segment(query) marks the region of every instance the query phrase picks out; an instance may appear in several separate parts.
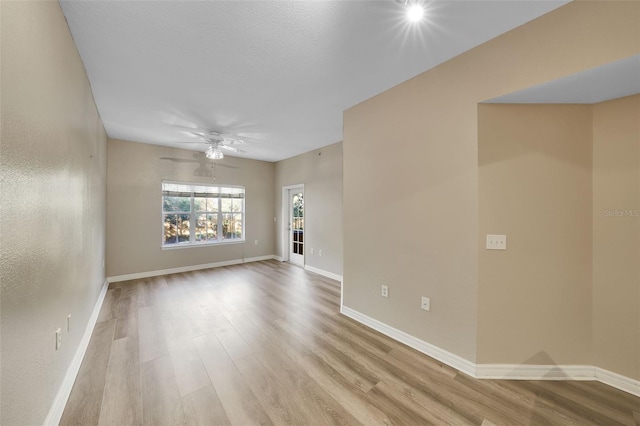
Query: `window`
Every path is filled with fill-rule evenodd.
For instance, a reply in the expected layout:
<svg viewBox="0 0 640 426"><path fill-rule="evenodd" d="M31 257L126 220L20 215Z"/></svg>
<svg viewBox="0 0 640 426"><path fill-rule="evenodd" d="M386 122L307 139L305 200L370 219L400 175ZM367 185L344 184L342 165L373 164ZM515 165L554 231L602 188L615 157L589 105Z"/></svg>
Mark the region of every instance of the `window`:
<svg viewBox="0 0 640 426"><path fill-rule="evenodd" d="M244 203L245 191L244 187L234 187L216 186L201 184L187 184L162 182L163 247L190 246L236 241L244 241Z"/></svg>

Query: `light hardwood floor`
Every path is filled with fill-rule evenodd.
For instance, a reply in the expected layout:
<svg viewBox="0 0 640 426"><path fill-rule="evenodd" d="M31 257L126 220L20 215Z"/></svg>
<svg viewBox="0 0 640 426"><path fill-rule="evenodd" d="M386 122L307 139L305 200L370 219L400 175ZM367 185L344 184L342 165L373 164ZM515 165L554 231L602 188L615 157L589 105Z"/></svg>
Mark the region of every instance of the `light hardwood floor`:
<svg viewBox="0 0 640 426"><path fill-rule="evenodd" d="M90 343L62 419L62 425L237 425L270 424L318 425L330 424L399 425L447 424L464 425L640 425L640 399L597 382L556 382L476 380L359 324L339 314L340 287L337 282L282 262L267 261L119 283L110 286Z"/></svg>

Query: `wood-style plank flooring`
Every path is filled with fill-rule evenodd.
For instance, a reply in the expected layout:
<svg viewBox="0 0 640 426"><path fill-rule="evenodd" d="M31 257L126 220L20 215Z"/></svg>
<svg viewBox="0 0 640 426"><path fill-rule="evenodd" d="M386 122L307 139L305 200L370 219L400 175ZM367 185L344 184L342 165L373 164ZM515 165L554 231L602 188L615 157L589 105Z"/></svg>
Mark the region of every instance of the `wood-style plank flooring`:
<svg viewBox="0 0 640 426"><path fill-rule="evenodd" d="M460 425L638 425L640 420L640 399L597 382L512 381L475 380L339 314L340 288L337 282L285 263L268 261L111 284L81 368L62 418L62 425L249 425L258 424L323 425L327 424L402 425L451 424Z"/></svg>

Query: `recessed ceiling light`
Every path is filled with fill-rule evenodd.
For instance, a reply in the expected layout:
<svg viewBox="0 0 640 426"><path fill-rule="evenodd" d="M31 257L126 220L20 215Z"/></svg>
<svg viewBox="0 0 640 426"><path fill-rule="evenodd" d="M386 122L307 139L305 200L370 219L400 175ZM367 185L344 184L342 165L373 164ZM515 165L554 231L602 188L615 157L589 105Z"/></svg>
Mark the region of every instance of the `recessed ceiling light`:
<svg viewBox="0 0 640 426"><path fill-rule="evenodd" d="M408 7L407 12L407 18L412 22L417 22L421 20L423 18L424 14L424 9L422 5L420 4L413 4Z"/></svg>

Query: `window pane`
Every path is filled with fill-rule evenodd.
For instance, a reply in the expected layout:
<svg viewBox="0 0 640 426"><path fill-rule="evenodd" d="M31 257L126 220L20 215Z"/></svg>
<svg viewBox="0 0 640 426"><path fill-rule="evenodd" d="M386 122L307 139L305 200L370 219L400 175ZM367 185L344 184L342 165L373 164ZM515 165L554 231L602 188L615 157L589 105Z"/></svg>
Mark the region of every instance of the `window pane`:
<svg viewBox="0 0 640 426"><path fill-rule="evenodd" d="M234 220L234 224L233 231L234 237L232 238L236 238L241 239L243 236L243 221L242 214L234 214L233 216Z"/></svg>
<svg viewBox="0 0 640 426"><path fill-rule="evenodd" d="M217 212L218 210L218 198L207 198L207 211L210 212Z"/></svg>
<svg viewBox="0 0 640 426"><path fill-rule="evenodd" d="M198 242L207 242L207 217L204 213L199 215L197 215L195 241Z"/></svg>
<svg viewBox="0 0 640 426"><path fill-rule="evenodd" d="M224 240L225 239L231 238L231 229L230 231L232 224L232 215L230 214L222 214L223 234L222 236Z"/></svg>
<svg viewBox="0 0 640 426"><path fill-rule="evenodd" d="M303 243L293 243L294 245L293 253L296 254L303 255Z"/></svg>
<svg viewBox="0 0 640 426"><path fill-rule="evenodd" d="M165 215L164 220L164 244L173 244L177 243L177 232L176 219L176 215Z"/></svg>
<svg viewBox="0 0 640 426"><path fill-rule="evenodd" d="M198 197L194 198L194 205L196 212L203 212L207 211L206 198L201 198Z"/></svg>
<svg viewBox="0 0 640 426"><path fill-rule="evenodd" d="M163 196L163 210L166 212L189 212L191 207L190 202L190 197L177 197Z"/></svg>
<svg viewBox="0 0 640 426"><path fill-rule="evenodd" d="M177 215L177 225L178 243L189 242L190 232L189 228L190 224L189 219L190 215L186 215L182 214L183 215Z"/></svg>
<svg viewBox="0 0 640 426"><path fill-rule="evenodd" d="M235 212L242 212L243 210L243 199L233 199L232 202L232 211Z"/></svg>
<svg viewBox="0 0 640 426"><path fill-rule="evenodd" d="M293 216L296 217L303 217L304 215L304 205L303 198L302 194L296 194L293 198Z"/></svg>
<svg viewBox="0 0 640 426"><path fill-rule="evenodd" d="M226 212L231 212L232 210L232 199L224 198L221 201L221 211Z"/></svg>
<svg viewBox="0 0 640 426"><path fill-rule="evenodd" d="M207 233L208 239L211 239L216 240L217 238L217 214L209 214L211 215L207 215Z"/></svg>
<svg viewBox="0 0 640 426"><path fill-rule="evenodd" d="M223 239L233 239L242 238L242 214L237 214L223 213Z"/></svg>
<svg viewBox="0 0 640 426"><path fill-rule="evenodd" d="M217 238L217 214L201 214L197 216L196 229L196 233L195 238L196 242L214 242Z"/></svg>

